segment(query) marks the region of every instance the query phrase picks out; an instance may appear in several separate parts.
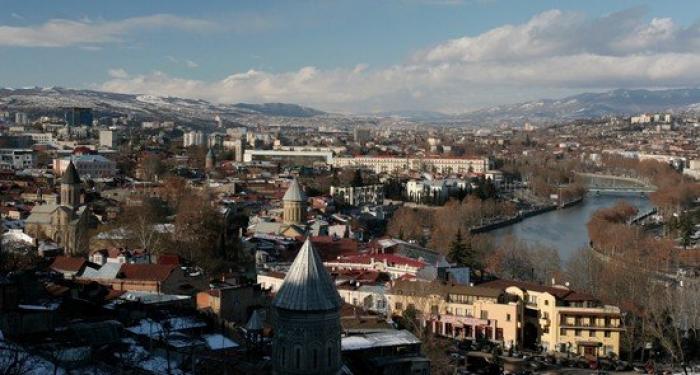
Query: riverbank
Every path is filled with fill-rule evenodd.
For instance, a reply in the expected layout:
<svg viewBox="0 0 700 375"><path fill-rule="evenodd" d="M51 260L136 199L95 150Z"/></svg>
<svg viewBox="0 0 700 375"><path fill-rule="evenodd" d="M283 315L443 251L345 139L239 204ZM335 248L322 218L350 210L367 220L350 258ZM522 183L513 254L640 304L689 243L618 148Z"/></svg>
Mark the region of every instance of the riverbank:
<svg viewBox="0 0 700 375"><path fill-rule="evenodd" d="M565 209L552 210L538 215L536 219L523 220L494 230L489 231L488 235L492 236L497 245L504 238L511 236L523 241L533 246L547 247L557 249L562 260L566 260L579 249L588 246L589 242L588 232L586 226L592 216L597 210L614 206L620 201L625 201L636 208L641 212L647 212L653 207L647 197L636 194L592 194L586 195L582 201L574 205L570 205Z"/></svg>
<svg viewBox="0 0 700 375"><path fill-rule="evenodd" d="M470 234L478 234L485 233L512 225L528 218L549 212L555 210L564 209L578 205L583 201L584 197L579 198L557 205L549 205L529 210L522 211L515 216L495 222L470 228Z"/></svg>

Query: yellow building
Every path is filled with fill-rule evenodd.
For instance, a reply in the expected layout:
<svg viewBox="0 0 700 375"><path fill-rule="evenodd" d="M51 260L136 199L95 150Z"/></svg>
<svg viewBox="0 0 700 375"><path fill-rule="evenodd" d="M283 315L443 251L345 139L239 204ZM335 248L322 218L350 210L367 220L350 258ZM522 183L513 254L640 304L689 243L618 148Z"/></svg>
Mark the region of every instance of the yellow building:
<svg viewBox="0 0 700 375"><path fill-rule="evenodd" d="M603 305L591 295L573 291L563 286L545 286L533 283L505 280L497 280L482 284L479 286L501 290L510 295L517 296L523 303L521 341L524 347L533 348L541 347L543 351L569 352L580 355L596 356L619 355L620 345L620 334L623 329L620 320L620 310L616 307Z"/></svg>
<svg viewBox="0 0 700 375"><path fill-rule="evenodd" d="M505 348L520 347L519 320L523 305L498 289L457 285L449 285L433 282L394 281L386 295L388 303L388 314L392 316L401 316L406 310L415 309L421 324L437 334L458 339L470 339L483 338L500 344Z"/></svg>

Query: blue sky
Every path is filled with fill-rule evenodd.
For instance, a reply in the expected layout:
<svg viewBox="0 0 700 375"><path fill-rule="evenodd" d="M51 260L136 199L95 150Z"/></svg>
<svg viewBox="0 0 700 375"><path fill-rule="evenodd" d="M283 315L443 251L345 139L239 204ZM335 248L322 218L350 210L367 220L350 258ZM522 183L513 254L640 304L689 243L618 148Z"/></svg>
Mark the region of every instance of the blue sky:
<svg viewBox="0 0 700 375"><path fill-rule="evenodd" d="M695 86L700 82L700 26L700 1L536 1L514 0L232 1L54 1L2 0L0 19L0 86L59 86L162 95L196 97L217 101L288 101L341 112L363 112L416 109L458 112L495 104L621 87L661 88Z"/></svg>

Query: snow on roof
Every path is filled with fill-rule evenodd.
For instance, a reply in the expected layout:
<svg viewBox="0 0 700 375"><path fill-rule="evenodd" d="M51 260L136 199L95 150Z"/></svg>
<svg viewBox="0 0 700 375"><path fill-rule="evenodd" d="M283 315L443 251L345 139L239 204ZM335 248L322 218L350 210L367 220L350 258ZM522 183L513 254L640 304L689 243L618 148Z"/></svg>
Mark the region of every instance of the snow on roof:
<svg viewBox="0 0 700 375"><path fill-rule="evenodd" d="M147 336L153 338L162 336L165 331L163 324L169 323L170 327L169 331L178 331L206 327L206 323L197 320L191 317L176 317L174 318L170 318L160 322L157 322L151 319L143 319L139 321L138 325L126 328L126 330L134 334L142 336Z"/></svg>
<svg viewBox="0 0 700 375"><path fill-rule="evenodd" d="M343 351L359 350L372 348L419 344L421 343L419 339L407 330L389 330L391 331L380 332L354 336L349 336L341 338L341 347Z"/></svg>
<svg viewBox="0 0 700 375"><path fill-rule="evenodd" d="M210 334L206 335L202 335L202 337L205 341L208 347L212 350L219 350L235 348L239 347L239 344L223 335L219 334Z"/></svg>

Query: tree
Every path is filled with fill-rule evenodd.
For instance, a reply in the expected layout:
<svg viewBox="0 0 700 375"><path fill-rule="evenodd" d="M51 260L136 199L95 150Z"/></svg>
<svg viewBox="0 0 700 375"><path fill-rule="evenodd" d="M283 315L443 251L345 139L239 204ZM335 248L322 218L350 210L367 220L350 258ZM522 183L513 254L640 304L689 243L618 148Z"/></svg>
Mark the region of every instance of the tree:
<svg viewBox="0 0 700 375"><path fill-rule="evenodd" d="M351 184L352 187L359 187L364 186L364 182L361 171L358 167L358 169L355 169Z"/></svg>
<svg viewBox="0 0 700 375"><path fill-rule="evenodd" d="M448 255L449 260L454 263L458 265L463 266L467 264L469 260L467 252L467 248L462 237L461 230L462 229L458 229L454 239L450 245L450 249Z"/></svg>

